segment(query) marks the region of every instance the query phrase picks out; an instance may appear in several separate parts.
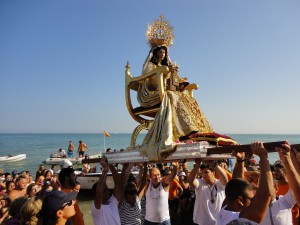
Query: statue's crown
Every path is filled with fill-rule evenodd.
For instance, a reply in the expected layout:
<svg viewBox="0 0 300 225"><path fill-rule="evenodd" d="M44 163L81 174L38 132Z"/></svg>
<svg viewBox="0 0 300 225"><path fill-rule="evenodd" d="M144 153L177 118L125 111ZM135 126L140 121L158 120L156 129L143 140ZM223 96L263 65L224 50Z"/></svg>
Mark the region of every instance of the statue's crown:
<svg viewBox="0 0 300 225"><path fill-rule="evenodd" d="M153 23L148 25L148 30L147 28L146 36L148 40L148 42L151 47L162 46L162 45L168 47L172 45L173 43L174 36L173 32L173 28L169 25L168 21L164 20L164 16L162 14L159 19L154 20L154 22Z"/></svg>

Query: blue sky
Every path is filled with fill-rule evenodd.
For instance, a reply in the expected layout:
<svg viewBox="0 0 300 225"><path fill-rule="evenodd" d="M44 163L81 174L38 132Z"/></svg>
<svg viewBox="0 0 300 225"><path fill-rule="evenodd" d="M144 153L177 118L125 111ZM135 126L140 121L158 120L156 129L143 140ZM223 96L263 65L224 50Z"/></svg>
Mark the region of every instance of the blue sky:
<svg viewBox="0 0 300 225"><path fill-rule="evenodd" d="M300 1L264 0L243 1L239 0L194 0L188 1L176 0L170 1L114 0L110 1L94 0L28 0L24 1L10 0L0 0L0 132L102 132L102 128L112 133L132 132L137 124L129 115L125 103L124 78L125 64L129 60L132 75L137 76L141 74L142 65L149 50L145 35L147 25L163 14L174 28L175 37L174 44L170 50L171 59L181 65L179 73L200 86L195 93L195 97L217 133L265 133L300 134L300 43Z"/></svg>

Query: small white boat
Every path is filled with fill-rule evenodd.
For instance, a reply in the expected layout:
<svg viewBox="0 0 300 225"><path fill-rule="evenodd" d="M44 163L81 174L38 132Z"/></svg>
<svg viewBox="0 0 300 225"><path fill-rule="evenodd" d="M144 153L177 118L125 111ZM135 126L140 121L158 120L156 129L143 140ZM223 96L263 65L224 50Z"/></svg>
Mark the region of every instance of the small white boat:
<svg viewBox="0 0 300 225"><path fill-rule="evenodd" d="M67 159L73 163L71 164L81 164L82 158L60 158L62 157L52 158L50 157L43 161L44 164L51 165L53 164L60 165L63 160L66 159Z"/></svg>
<svg viewBox="0 0 300 225"><path fill-rule="evenodd" d="M9 155L0 157L0 163L8 163L18 161L25 159L26 159L26 154L19 154L17 155Z"/></svg>
<svg viewBox="0 0 300 225"><path fill-rule="evenodd" d="M50 158L48 158L45 160L41 162L48 165L57 164L55 165L60 165L61 163L64 159L68 159L73 165L80 164L82 164L82 159L84 158L74 158L76 157L70 158L64 158L60 157L58 153L52 153L50 156ZM100 154L95 154L97 155L90 155L91 160L93 158L99 158L100 156Z"/></svg>

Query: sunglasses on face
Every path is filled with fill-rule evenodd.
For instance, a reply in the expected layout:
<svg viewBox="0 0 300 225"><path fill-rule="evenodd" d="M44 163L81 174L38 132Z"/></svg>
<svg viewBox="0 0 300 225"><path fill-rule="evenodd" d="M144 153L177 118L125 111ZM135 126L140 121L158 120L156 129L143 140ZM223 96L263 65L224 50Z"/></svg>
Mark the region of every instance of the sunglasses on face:
<svg viewBox="0 0 300 225"><path fill-rule="evenodd" d="M61 210L65 208L67 206L71 206L73 204L73 200L70 200L70 201L64 204L61 208Z"/></svg>
<svg viewBox="0 0 300 225"><path fill-rule="evenodd" d="M247 196L242 196L242 197L251 201L253 200L253 196L252 198Z"/></svg>

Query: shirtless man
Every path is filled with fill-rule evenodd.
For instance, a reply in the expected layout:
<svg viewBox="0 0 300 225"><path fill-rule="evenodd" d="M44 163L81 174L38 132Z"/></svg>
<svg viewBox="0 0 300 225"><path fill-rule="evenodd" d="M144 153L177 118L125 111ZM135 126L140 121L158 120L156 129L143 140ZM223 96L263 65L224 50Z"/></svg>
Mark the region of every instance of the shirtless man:
<svg viewBox="0 0 300 225"><path fill-rule="evenodd" d="M71 142L73 141L69 141L68 150L68 158L72 158L73 157L73 153L75 149L75 147L73 143Z"/></svg>
<svg viewBox="0 0 300 225"><path fill-rule="evenodd" d="M27 180L25 176L21 175L16 179L15 185L15 189L14 189L10 191L8 197L9 195L9 197L13 202L16 198L20 197L24 197L26 194L27 184Z"/></svg>

